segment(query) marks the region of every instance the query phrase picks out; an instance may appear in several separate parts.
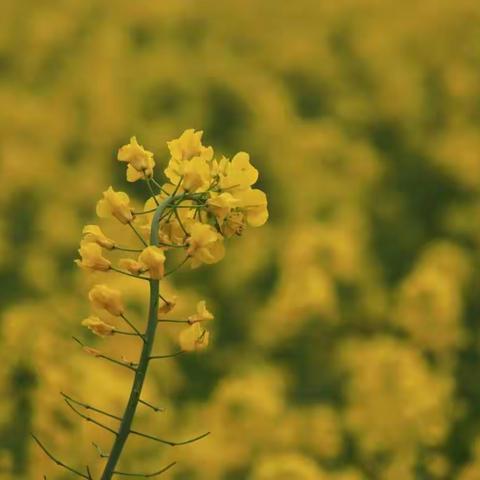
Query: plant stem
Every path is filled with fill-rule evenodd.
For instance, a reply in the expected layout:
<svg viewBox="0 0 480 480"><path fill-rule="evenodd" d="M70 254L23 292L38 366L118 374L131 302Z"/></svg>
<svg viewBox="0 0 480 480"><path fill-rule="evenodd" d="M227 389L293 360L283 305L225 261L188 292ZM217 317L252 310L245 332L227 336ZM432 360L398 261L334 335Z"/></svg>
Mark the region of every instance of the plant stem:
<svg viewBox="0 0 480 480"><path fill-rule="evenodd" d="M127 405L124 412L120 426L102 475L100 480L111 480L127 439L131 432L131 428L135 413L138 406L152 351L157 325L157 315L159 296L159 280L150 279L150 296L147 328L144 334L144 343ZM160 218L165 210L173 202L178 199L175 197L169 197L159 204L152 219L150 244L156 246L159 244L158 231Z"/></svg>

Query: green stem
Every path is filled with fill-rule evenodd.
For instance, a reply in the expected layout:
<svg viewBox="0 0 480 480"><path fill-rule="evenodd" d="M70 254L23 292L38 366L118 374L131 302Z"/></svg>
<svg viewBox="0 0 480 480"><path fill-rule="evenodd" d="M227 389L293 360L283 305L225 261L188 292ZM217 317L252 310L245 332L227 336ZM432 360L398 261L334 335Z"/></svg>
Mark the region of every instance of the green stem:
<svg viewBox="0 0 480 480"><path fill-rule="evenodd" d="M132 423L138 406L150 359L158 323L157 320L157 315L159 295L159 280L150 279L150 296L148 322L144 337L145 339L129 398L118 432L100 480L111 480L127 439L131 431ZM178 199L174 197L167 197L158 207L152 219L150 245L158 246L159 242L158 233L160 218L165 210L173 201Z"/></svg>

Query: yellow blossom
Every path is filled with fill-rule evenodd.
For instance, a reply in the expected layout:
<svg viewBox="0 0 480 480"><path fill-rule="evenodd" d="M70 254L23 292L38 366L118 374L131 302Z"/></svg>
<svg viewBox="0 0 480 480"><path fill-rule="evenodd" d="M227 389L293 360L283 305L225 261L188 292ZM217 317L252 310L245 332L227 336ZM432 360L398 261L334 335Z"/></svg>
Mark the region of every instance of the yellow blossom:
<svg viewBox="0 0 480 480"><path fill-rule="evenodd" d="M120 268L124 269L131 273L135 275L138 275L142 273L145 269L144 265L138 261L130 258L123 258L119 260L119 264Z"/></svg>
<svg viewBox="0 0 480 480"><path fill-rule="evenodd" d="M171 299L172 300L163 301L162 305L158 308L158 315L160 318L160 316L168 313L174 309L176 305L177 301L177 297L176 296Z"/></svg>
<svg viewBox="0 0 480 480"><path fill-rule="evenodd" d="M80 245L80 249L78 251L81 257L81 260L75 260L76 264L84 269L93 270L108 271L111 267L111 262L102 255L102 249L98 244L94 243L86 242L82 241Z"/></svg>
<svg viewBox="0 0 480 480"><path fill-rule="evenodd" d="M251 226L256 227L262 226L268 220L267 198L263 191L256 189L248 189L236 193L235 195L239 202L239 208L241 209L245 216L246 223Z"/></svg>
<svg viewBox="0 0 480 480"><path fill-rule="evenodd" d="M200 324L198 322L193 324L182 330L179 336L179 344L182 350L187 352L192 351L201 350L207 347L209 342L209 332L201 328Z"/></svg>
<svg viewBox="0 0 480 480"><path fill-rule="evenodd" d="M91 289L88 295L89 299L94 307L107 310L111 314L115 316L121 316L124 312L124 308L120 291L111 288L103 284L98 284Z"/></svg>
<svg viewBox="0 0 480 480"><path fill-rule="evenodd" d="M90 330L95 334L102 337L110 336L115 333L115 327L106 323L96 316L92 315L82 321L82 325L86 327ZM97 351L93 352L87 352L93 354L97 357L100 353Z"/></svg>
<svg viewBox="0 0 480 480"><path fill-rule="evenodd" d="M244 152L238 152L232 159L230 163L224 165L223 169L225 173L220 177L220 186L222 189L239 190L248 188L256 182L258 178L258 170L250 164L250 158L248 153Z"/></svg>
<svg viewBox="0 0 480 480"><path fill-rule="evenodd" d="M221 228L222 229L222 233L225 237L229 238L233 235L241 235L245 226L245 217L243 213L239 211L233 211L225 218Z"/></svg>
<svg viewBox="0 0 480 480"><path fill-rule="evenodd" d="M192 324L195 323L214 319L214 316L210 313L206 307L206 303L205 300L203 300L199 302L198 301L196 309L196 313L188 317L188 321Z"/></svg>
<svg viewBox="0 0 480 480"><path fill-rule="evenodd" d="M113 216L118 219L121 223L125 224L131 222L134 217L132 209L130 206L130 200L128 195L124 192L115 192L111 186L103 194L104 198L98 201L96 209L97 215L102 218L106 218L110 216Z"/></svg>
<svg viewBox="0 0 480 480"><path fill-rule="evenodd" d="M113 249L115 245L114 241L106 236L98 225L86 225L83 230L82 235L83 233L83 238L85 242L91 242L96 243L102 247L108 249Z"/></svg>
<svg viewBox="0 0 480 480"><path fill-rule="evenodd" d="M203 133L202 131L195 132L194 129L188 129L178 138L167 143L171 156L169 163L165 170L165 174L175 185L185 173L185 164L193 159L205 162L210 162L213 157L213 151L212 147L207 147L203 146L201 140ZM194 164L187 168L191 170L198 170L199 166Z"/></svg>
<svg viewBox="0 0 480 480"><path fill-rule="evenodd" d="M159 230L159 238L161 242L173 244L178 245L183 245L185 237L185 233L177 219L174 217L171 219L163 223L162 224ZM183 224L188 223L188 219L183 211L189 211L186 209L181 209L178 214Z"/></svg>
<svg viewBox="0 0 480 480"><path fill-rule="evenodd" d="M210 161L214 153L212 147L207 147L203 146L202 141L203 131L196 131L193 129L187 129L182 133L180 137L168 142L167 143L172 159L179 161L183 161L190 160L196 157L200 157Z"/></svg>
<svg viewBox="0 0 480 480"><path fill-rule="evenodd" d="M155 165L155 162L153 158L153 153L144 149L142 145L139 145L135 136L130 138L130 143L121 147L118 152L118 160L122 162L128 162L127 173L127 180L130 182L134 182L142 178L151 178L153 175L153 169Z"/></svg>
<svg viewBox="0 0 480 480"><path fill-rule="evenodd" d="M187 252L190 257L192 257L192 268L195 268L199 266L203 263L208 264L212 264L221 260L225 252L222 237L212 226L197 222L190 225L189 236L187 240L188 246Z"/></svg>
<svg viewBox="0 0 480 480"><path fill-rule="evenodd" d="M189 161L184 163L181 173L183 177L182 185L185 191L191 192L202 191L206 190L208 187L211 179L210 172L210 167L205 158L196 157Z"/></svg>
<svg viewBox="0 0 480 480"><path fill-rule="evenodd" d="M223 223L224 219L239 202L233 195L227 192L224 192L218 195L212 196L207 202L208 207L209 205L209 210L218 218L219 223Z"/></svg>
<svg viewBox="0 0 480 480"><path fill-rule="evenodd" d="M164 269L165 257L164 250L158 247L154 246L149 246L143 250L138 259L141 264L145 266L145 269L149 271L150 278L155 279L161 279L164 274Z"/></svg>

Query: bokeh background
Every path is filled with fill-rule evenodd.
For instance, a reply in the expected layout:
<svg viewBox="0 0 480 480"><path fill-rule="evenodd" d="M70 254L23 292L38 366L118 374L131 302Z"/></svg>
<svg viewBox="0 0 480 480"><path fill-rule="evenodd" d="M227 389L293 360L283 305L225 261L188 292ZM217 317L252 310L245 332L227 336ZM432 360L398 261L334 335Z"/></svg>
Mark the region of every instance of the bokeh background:
<svg viewBox="0 0 480 480"><path fill-rule="evenodd" d="M111 354L135 359L135 341L115 339L98 342L78 325L88 312L87 279L73 264L83 224L95 222L94 205L107 185L129 192L140 205L146 195L137 185L126 185L123 166L115 161L116 150L134 134L154 153L161 171L168 159L165 142L188 128L204 129L204 141L228 156L245 149L261 173L260 187L268 193L271 217L268 225L229 242L227 256L219 265L181 273L165 288L179 297L179 314L190 314L197 300L205 298L214 314L212 347L206 353L160 362L152 369L145 396L168 409L162 415L141 409L136 426L168 438L183 439L210 429L213 435L197 444L175 449L135 439L129 442L122 469L152 471L175 459L180 465L163 478L179 480L341 480L480 479L480 80L480 4L469 0L339 0L335 1L221 0L2 0L0 20L0 479L63 479L72 477L49 461L28 436L32 430L63 460L80 468L88 462L97 473L102 463L90 441L108 450L112 437L79 421L60 399L60 389L111 411L121 412L130 386L130 374L83 353L70 339L73 334ZM138 322L145 316L145 285L112 277L107 281L123 291ZM157 346L160 352L174 347L176 328L165 327ZM114 224L105 231L117 235Z"/></svg>

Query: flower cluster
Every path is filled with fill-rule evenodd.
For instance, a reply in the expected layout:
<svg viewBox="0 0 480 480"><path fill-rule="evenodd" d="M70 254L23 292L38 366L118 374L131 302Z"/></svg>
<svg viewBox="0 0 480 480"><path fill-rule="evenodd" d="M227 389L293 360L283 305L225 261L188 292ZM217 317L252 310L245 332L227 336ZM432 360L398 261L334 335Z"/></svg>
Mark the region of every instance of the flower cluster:
<svg viewBox="0 0 480 480"><path fill-rule="evenodd" d="M153 170L155 165L153 154L138 143L136 137L132 137L129 143L119 148L118 161L127 163L126 179L131 182L143 179L148 185L151 195L146 201L142 210L136 212L128 195L124 192L115 191L111 186L103 193L103 198L98 201L96 211L100 218L112 217L133 230L141 243L142 249L122 247L106 235L98 225L85 225L79 253L81 258L75 262L81 267L91 271L114 271L141 278L159 280L170 273L166 271L167 252L184 250L186 256L179 266L189 262L193 269L203 264L213 264L222 259L225 253L224 239L242 233L246 226L262 226L268 218L266 193L252 187L258 179L258 172L250 162L249 154L243 152L237 153L231 160L225 157L215 158L213 148L202 145L202 132L188 129L178 138L167 143L171 157L164 172L168 181L162 184L155 179ZM182 348L187 351L204 348L208 344L209 334L200 325L200 320L212 319L204 303L200 303L198 313L187 321L191 324L180 334L179 341ZM123 315L120 293L104 285L96 285L89 294L92 304L108 311L115 316ZM105 336L112 335L118 330L95 316L91 316L82 323L98 335ZM103 250L115 250L138 253L136 257L121 258L116 268L103 254ZM155 213L162 203L166 205L156 225L159 241L155 244L149 244L147 238L151 233L151 225ZM163 308L170 304L167 299Z"/></svg>
<svg viewBox="0 0 480 480"><path fill-rule="evenodd" d="M231 160L223 156L215 160L212 147L204 147L201 141L202 133L191 129L185 131L179 138L168 142L170 158L165 174L169 181L161 185L153 178L153 168L155 164L152 153L145 150L133 136L130 142L119 149L118 160L127 163L127 180L132 181L143 179L158 189L158 193L150 197L145 203L143 211L135 212L128 195L124 192L117 192L111 186L103 193L103 197L97 204L97 215L102 218L114 217L123 224L128 224L136 231L146 248L139 255L137 259L122 259L119 265L135 275L148 271L151 278L161 279L164 274L165 251L174 248L184 248L193 269L203 264L214 264L224 257L224 238L241 234L246 226L262 226L268 218L266 193L251 187L258 180L258 171L251 165L249 155L244 152L237 153ZM115 242L104 235L99 226L89 225L85 227L80 253L82 260L76 261L80 266L93 270L109 270L111 266L109 261L103 257L100 247L110 250L115 248ZM168 210L162 217L159 226L159 248L147 245L142 235L150 234L150 225L156 206L170 196L174 199Z"/></svg>

